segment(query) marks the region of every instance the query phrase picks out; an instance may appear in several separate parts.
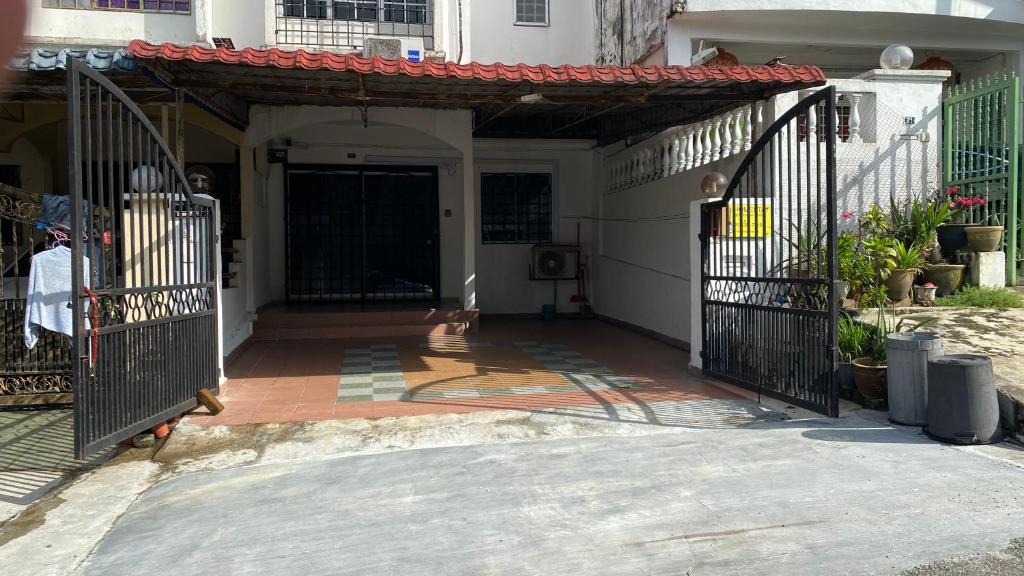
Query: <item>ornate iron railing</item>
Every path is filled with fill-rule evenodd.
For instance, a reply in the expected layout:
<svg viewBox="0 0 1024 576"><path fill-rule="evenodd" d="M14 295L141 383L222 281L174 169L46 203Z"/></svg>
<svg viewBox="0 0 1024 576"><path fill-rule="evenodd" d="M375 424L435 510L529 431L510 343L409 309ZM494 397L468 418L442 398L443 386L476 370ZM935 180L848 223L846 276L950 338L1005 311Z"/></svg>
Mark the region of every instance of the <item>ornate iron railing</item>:
<svg viewBox="0 0 1024 576"><path fill-rule="evenodd" d="M38 196L16 187L0 183L0 406L67 403L71 401L72 373L69 339L61 334L44 331L34 348L28 350L24 343L24 324L27 282L31 257L44 245L45 235L34 227L41 211L41 200Z"/></svg>

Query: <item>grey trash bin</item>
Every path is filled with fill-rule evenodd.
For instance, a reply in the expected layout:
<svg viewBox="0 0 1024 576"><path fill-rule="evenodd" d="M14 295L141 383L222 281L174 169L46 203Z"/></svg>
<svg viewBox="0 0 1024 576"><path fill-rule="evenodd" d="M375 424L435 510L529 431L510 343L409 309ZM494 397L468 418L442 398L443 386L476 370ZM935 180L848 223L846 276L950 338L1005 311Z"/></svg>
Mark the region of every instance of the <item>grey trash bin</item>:
<svg viewBox="0 0 1024 576"><path fill-rule="evenodd" d="M890 334L887 338L887 359L889 420L898 424L916 426L924 426L927 422L928 361L942 356L943 352L940 337L934 332L906 332Z"/></svg>
<svg viewBox="0 0 1024 576"><path fill-rule="evenodd" d="M998 402L991 359L981 355L947 355L928 361L928 421L925 431L928 435L939 440L959 444L981 444L999 442L1003 436L999 421Z"/></svg>

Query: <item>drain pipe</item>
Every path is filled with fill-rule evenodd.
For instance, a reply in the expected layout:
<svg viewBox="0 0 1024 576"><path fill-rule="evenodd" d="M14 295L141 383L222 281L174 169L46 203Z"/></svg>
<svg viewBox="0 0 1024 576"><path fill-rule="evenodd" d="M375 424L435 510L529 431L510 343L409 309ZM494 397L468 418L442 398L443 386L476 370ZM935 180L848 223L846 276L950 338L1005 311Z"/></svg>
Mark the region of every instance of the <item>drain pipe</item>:
<svg viewBox="0 0 1024 576"><path fill-rule="evenodd" d="M457 5L457 18L459 50L456 62L457 64L461 64L464 49L463 30L463 4L462 0L458 0Z"/></svg>

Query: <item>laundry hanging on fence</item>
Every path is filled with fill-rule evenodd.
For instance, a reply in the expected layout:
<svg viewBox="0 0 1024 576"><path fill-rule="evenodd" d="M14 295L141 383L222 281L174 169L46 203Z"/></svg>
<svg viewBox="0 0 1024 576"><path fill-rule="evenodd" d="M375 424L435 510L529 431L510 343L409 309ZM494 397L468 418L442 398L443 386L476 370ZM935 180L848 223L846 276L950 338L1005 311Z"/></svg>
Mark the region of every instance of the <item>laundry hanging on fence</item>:
<svg viewBox="0 0 1024 576"><path fill-rule="evenodd" d="M71 209L72 209L70 196L64 195L59 195L43 194L41 203L42 207L39 220L39 224L43 226L56 225L60 226L68 230L71 228ZM83 199L82 203L83 222L87 222L91 211L89 202Z"/></svg>
<svg viewBox="0 0 1024 576"><path fill-rule="evenodd" d="M25 307L24 338L26 347L30 349L34 347L43 328L74 337L74 330L72 302L72 249L66 246L58 246L32 256ZM83 256L83 271L89 270L89 259ZM89 274L83 273L84 286L90 287Z"/></svg>

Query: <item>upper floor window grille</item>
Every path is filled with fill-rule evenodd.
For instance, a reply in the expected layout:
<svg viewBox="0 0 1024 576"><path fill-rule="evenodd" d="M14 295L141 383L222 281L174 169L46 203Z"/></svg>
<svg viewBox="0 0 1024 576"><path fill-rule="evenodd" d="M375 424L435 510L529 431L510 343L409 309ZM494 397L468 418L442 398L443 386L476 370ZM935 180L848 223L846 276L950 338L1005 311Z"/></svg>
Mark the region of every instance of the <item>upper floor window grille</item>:
<svg viewBox="0 0 1024 576"><path fill-rule="evenodd" d="M515 24L520 25L548 25L548 4L547 0L515 0Z"/></svg>
<svg viewBox="0 0 1024 576"><path fill-rule="evenodd" d="M418 37L423 39L425 50L433 50L433 0L275 0L277 18L276 35L277 45L284 45L323 48L360 49L366 37Z"/></svg>
<svg viewBox="0 0 1024 576"><path fill-rule="evenodd" d="M850 134L850 120L851 104L849 99L844 95L840 95L836 105L837 133L837 140L841 142L845 142L849 140ZM818 141L822 141L825 134L825 113L824 106L819 106L815 108L816 112L816 119L815 134ZM799 116L798 121L799 141L806 141L808 131L807 120L807 113L805 112Z"/></svg>
<svg viewBox="0 0 1024 576"><path fill-rule="evenodd" d="M47 8L63 8L129 11L139 11L184 14L190 13L190 0L42 0L42 7Z"/></svg>

